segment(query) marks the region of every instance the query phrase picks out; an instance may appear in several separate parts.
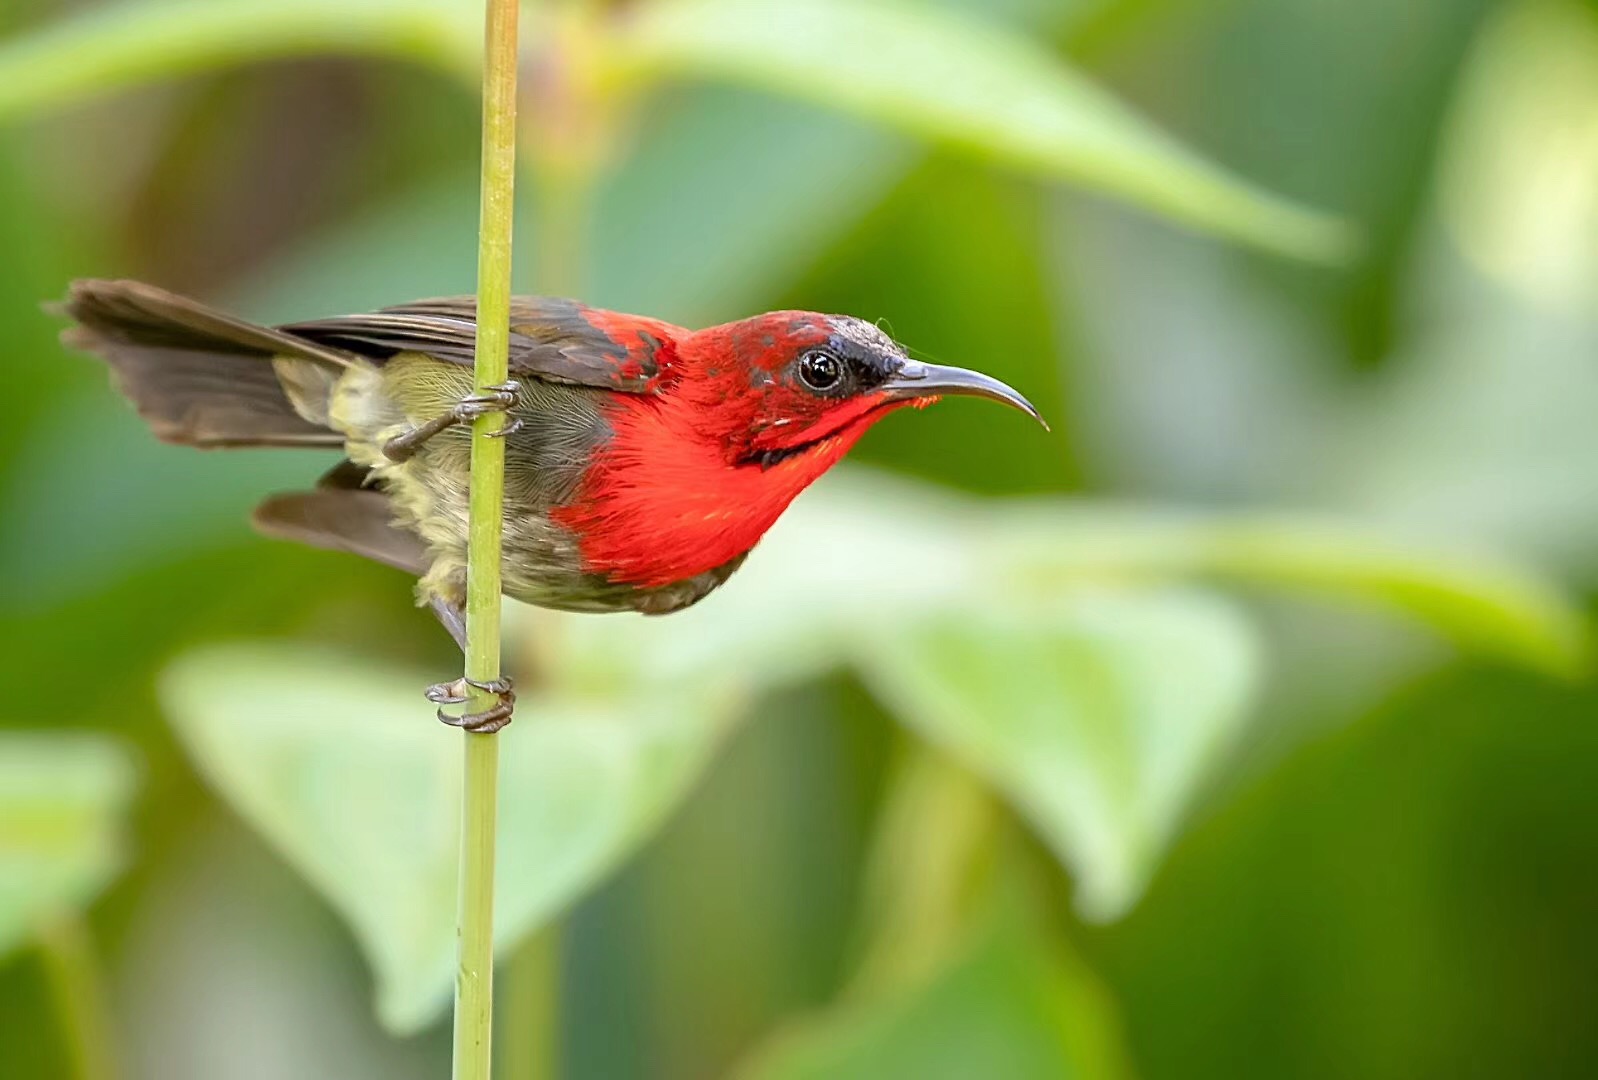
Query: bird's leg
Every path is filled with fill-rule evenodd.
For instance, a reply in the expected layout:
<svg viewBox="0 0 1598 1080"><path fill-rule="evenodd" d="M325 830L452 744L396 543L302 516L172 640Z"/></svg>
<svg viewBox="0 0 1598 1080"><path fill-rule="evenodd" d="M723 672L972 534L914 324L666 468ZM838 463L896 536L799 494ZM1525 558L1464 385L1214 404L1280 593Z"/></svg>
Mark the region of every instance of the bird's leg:
<svg viewBox="0 0 1598 1080"><path fill-rule="evenodd" d="M467 650L466 621L465 613L461 606L442 596L434 594L429 596L428 603L435 616L459 647L464 655Z"/></svg>
<svg viewBox="0 0 1598 1080"><path fill-rule="evenodd" d="M493 412L507 412L516 406L520 399L521 385L514 381L487 386L482 393L474 393L461 398L451 410L389 440L383 445L383 453L390 461L398 463L408 460L429 440L441 432L462 423L470 423L480 417ZM520 429L522 420L513 419L497 432L491 433L492 437L505 437Z"/></svg>
<svg viewBox="0 0 1598 1080"><path fill-rule="evenodd" d="M437 714L439 721L474 733L489 734L499 731L511 722L516 698L511 680L507 677L485 682L462 677L451 682L431 685L425 692L427 699L440 707ZM466 629L465 614L460 606L442 597L434 596L429 599L429 605L441 623L465 654L466 648ZM443 707L466 704L470 699L472 687L495 695L497 702L483 711L458 715L447 714Z"/></svg>

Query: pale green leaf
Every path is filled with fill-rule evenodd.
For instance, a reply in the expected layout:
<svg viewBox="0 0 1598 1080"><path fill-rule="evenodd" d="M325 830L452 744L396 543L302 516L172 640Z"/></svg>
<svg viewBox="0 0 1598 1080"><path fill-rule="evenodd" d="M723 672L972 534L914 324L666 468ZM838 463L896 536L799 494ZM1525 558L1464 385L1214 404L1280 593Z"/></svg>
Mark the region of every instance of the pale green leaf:
<svg viewBox="0 0 1598 1080"><path fill-rule="evenodd" d="M992 783L1023 815L1075 876L1078 906L1086 918L1104 921L1120 916L1137 900L1172 839L1197 788L1242 728L1262 675L1255 631L1235 609L1218 599L1197 593L1089 593L1023 610L986 606L901 628L897 633L861 636L862 676L904 722Z"/></svg>
<svg viewBox="0 0 1598 1080"><path fill-rule="evenodd" d="M480 12L446 0L132 0L124 3L91 6L82 13L0 43L0 122L28 114L69 106L103 94L250 62L322 54L391 56L437 66L469 79L475 76L481 49Z"/></svg>
<svg viewBox="0 0 1598 1080"><path fill-rule="evenodd" d="M696 608L666 620L633 616L593 619L512 607L506 616L509 647L574 684L599 687L635 682L687 686L711 672L726 672L751 693L853 663L920 731L958 751L1028 813L1079 877L1087 911L1108 918L1132 902L1180 826L1188 798L1243 719L1258 672L1252 633L1231 608L1212 600L1102 596L1107 587L1204 581L1250 585L1391 610L1474 652L1543 670L1570 674L1586 656L1587 631L1580 613L1548 583L1503 561L1390 537L1348 522L1127 510L1060 501L983 502L857 470L828 477L795 504L722 591ZM989 713L1026 718L1011 743ZM1096 699L1077 677L1100 679L1109 696ZM964 671L968 681L956 689L945 684ZM1104 654L1098 674L1085 655Z"/></svg>
<svg viewBox="0 0 1598 1080"><path fill-rule="evenodd" d="M1382 607L1422 623L1466 650L1560 676L1578 675L1589 663L1590 629L1583 614L1551 582L1516 563L1471 550L1468 545L1421 540L1359 522L1328 517L1269 514L1204 514L1040 504L1017 508L1007 529L994 529L986 558L1008 569L1012 587L1024 593L1054 589L1070 582L1160 578L1200 578L1260 585L1334 600Z"/></svg>
<svg viewBox="0 0 1598 1080"><path fill-rule="evenodd" d="M844 110L1035 173L1114 195L1197 228L1280 252L1318 259L1339 258L1350 245L1350 232L1334 219L1291 203L1232 175L1187 150L1042 47L1001 27L926 6L854 0L814 0L785 4L744 3L739 0L666 0L644 7L622 25L606 56L620 79L713 78L740 82Z"/></svg>
<svg viewBox="0 0 1598 1080"><path fill-rule="evenodd" d="M208 782L312 884L349 923L377 974L379 1016L395 1031L413 1031L435 1018L448 1000L453 977L460 790L459 734L437 723L420 695L427 672L385 668L321 651L260 645L206 649L183 657L166 672L161 685L163 701L191 757ZM502 736L495 944L506 950L597 882L670 812L706 764L731 715L729 697L707 686L694 693L600 700L523 695L516 722Z"/></svg>
<svg viewBox="0 0 1598 1080"><path fill-rule="evenodd" d="M760 1050L736 1075L742 1080L966 1080L976 1077L1002 1077L1006 1080L1111 1080L1132 1075L1112 1002L1082 964L1017 912L1004 912L976 927L929 978L917 985L862 1001L851 995L819 1018L794 1025Z"/></svg>
<svg viewBox="0 0 1598 1080"><path fill-rule="evenodd" d="M1192 792L1239 723L1257 673L1249 628L1222 602L1183 594L1104 594L1106 585L1220 577L1315 589L1356 600L1379 599L1475 645L1524 661L1580 632L1577 618L1554 592L1492 560L1464 560L1422 545L1390 545L1346 526L1098 510L1065 502L987 503L859 471L831 476L802 497L727 585L699 607L667 619L566 617L507 606L508 654L559 678L560 699L526 700L505 741L500 942L510 942L582 892L655 827L697 777L726 720L725 684L742 696L853 663L911 723L976 766L1032 819L1076 873L1088 911L1106 917L1132 901L1175 833ZM391 1024L410 1029L432 1016L448 988L456 846L457 756L415 693L436 672L390 671L293 650L247 649L198 653L177 665L165 685L167 704L202 771L350 920L379 973L382 1013Z"/></svg>
<svg viewBox="0 0 1598 1080"><path fill-rule="evenodd" d="M122 869L125 857L122 815L133 793L135 772L130 758L119 744L95 735L0 734L0 956L27 940L40 924L83 907Z"/></svg>
<svg viewBox="0 0 1598 1080"><path fill-rule="evenodd" d="M1548 581L1505 560L1387 534L1361 524L1332 518L1186 513L1055 500L982 501L862 469L844 468L803 494L751 554L744 567L708 601L666 620L631 615L595 619L510 606L507 612L509 638L573 683L606 686L622 681L693 680L709 669L734 672L753 689L784 683L836 667L851 658L851 631L866 626L888 635L933 613L975 606L1024 607L1104 585L1200 581L1261 587L1343 604L1374 606L1419 624L1473 653L1563 676L1583 670L1589 654L1589 630L1581 612Z"/></svg>

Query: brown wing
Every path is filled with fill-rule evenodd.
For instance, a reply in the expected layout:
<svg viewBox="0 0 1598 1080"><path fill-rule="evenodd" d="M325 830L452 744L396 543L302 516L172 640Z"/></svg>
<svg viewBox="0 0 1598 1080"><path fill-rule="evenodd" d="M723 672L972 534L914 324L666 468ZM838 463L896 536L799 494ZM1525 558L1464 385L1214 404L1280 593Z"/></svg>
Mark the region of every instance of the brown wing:
<svg viewBox="0 0 1598 1080"><path fill-rule="evenodd" d="M636 393L652 392L678 328L648 320L637 320L558 299L520 296L512 302L509 370L513 376L532 377L551 382ZM474 362L476 338L476 298L462 297L426 300L384 309L373 314L338 317L286 325L280 330L321 345L340 348L379 360L403 352L421 352L448 362L469 366Z"/></svg>

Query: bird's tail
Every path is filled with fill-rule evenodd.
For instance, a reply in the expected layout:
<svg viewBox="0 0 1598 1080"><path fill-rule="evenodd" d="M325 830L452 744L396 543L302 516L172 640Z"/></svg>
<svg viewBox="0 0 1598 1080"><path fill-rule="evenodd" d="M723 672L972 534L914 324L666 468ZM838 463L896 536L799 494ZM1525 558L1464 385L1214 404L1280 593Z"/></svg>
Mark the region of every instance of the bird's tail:
<svg viewBox="0 0 1598 1080"><path fill-rule="evenodd" d="M137 282L82 280L73 283L61 310L77 324L62 333L65 345L102 357L112 369L114 381L162 441L202 447L253 446L342 446L343 437L326 427L327 398L341 370L352 362L349 355L278 330L242 321L185 298Z"/></svg>

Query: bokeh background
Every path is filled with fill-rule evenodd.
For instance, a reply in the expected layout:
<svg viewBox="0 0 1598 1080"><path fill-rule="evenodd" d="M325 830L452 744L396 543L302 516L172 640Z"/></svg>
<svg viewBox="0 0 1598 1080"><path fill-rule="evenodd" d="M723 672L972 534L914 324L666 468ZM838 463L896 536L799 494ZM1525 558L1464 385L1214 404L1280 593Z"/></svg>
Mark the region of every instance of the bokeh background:
<svg viewBox="0 0 1598 1080"><path fill-rule="evenodd" d="M509 615L510 666L533 688L505 740L498 1049L504 1077L1556 1077L1598 1072L1598 696L1585 673L1586 612L1598 575L1598 6L1573 0L923 0L896 4L635 2L529 6L519 283L694 326L785 306L877 317L923 355L989 371L1024 390L1055 423L1052 435L965 401L882 424L701 609L660 622ZM253 537L247 512L264 493L308 484L327 462L307 453L204 454L157 445L40 307L75 276L135 276L269 320L313 317L472 289L476 227L475 4L354 0L8 0L0 14L0 309L6 396L0 431L0 1073L25 1077L428 1077L447 1070L456 745L418 696L459 662L394 571Z"/></svg>

